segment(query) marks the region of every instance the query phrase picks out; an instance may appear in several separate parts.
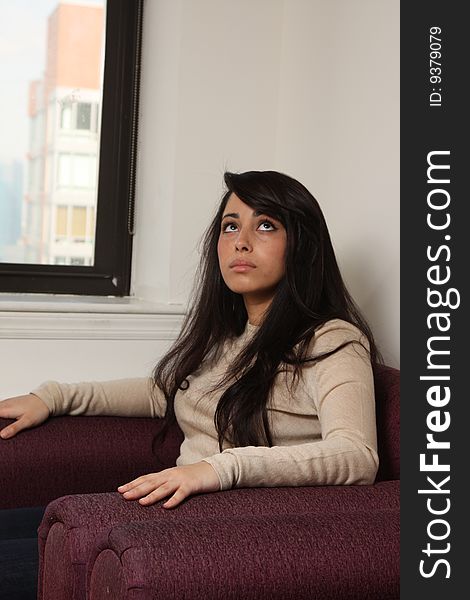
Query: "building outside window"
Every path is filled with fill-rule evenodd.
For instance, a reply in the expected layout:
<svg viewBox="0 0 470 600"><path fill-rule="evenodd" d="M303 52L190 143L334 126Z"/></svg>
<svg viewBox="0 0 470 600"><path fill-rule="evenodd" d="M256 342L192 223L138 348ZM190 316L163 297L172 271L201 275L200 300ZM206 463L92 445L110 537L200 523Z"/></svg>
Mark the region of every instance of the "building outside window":
<svg viewBox="0 0 470 600"><path fill-rule="evenodd" d="M130 269L131 232L127 225L133 200L134 165L128 158L134 155L130 145L135 143L138 83L136 65L140 57L140 32L143 0L38 0L32 4L30 19L25 25L23 44L27 49L32 35L28 28L40 24L33 37L36 45L33 60L36 78L30 79L31 69L19 73L20 57L16 68L7 60L12 75L4 75L17 90L0 98L0 113L10 117L1 122L3 140L10 138L0 154L0 291L22 291L31 285L25 282L29 273L33 274L54 275L47 289L61 293L67 290L49 287L60 280L47 266L92 266L101 278L116 282L120 280L119 289L124 292L128 285L117 274L118 268ZM111 174L116 171L114 161L129 166L129 171L113 183ZM111 231L109 214L120 213L120 231ZM109 286L105 285L100 292L75 286L79 293L110 293ZM15 3L11 3L7 11L15 22ZM108 136L103 145L108 156L99 156L104 134ZM21 35L21 31L10 34L5 27L6 48L9 37ZM7 98L13 95L21 101L10 105ZM115 97L123 98L117 113ZM129 63L129 56L134 56L134 64ZM126 248L125 257L118 249ZM113 190L112 185L119 186L119 191Z"/></svg>
<svg viewBox="0 0 470 600"><path fill-rule="evenodd" d="M29 191L23 202L24 224L20 244L24 249L23 262L46 264L56 264L55 241L57 232L53 227L58 202L63 210L74 205L79 192L85 215L87 206L96 210L97 200L97 158L99 151L99 130L92 131L92 112L99 111L102 94L105 10L104 2L82 3L59 2L48 18L47 37L44 77L30 83L28 100L30 127L34 134L30 135L31 142L27 156L30 167L27 171L30 178L27 185ZM65 264L84 264L93 254L94 233L88 240L89 247L84 246L85 230L82 235L69 235ZM27 225L38 225L33 219L28 219L27 215L29 211L41 213L40 231L32 230ZM56 168L51 177L47 177L45 168L46 157ZM65 220L59 211L59 219Z"/></svg>

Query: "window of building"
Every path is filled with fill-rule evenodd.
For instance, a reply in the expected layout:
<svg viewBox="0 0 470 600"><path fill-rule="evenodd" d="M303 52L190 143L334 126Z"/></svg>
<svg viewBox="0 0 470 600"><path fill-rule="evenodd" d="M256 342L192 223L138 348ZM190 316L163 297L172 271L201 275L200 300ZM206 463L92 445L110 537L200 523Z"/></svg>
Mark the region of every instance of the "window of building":
<svg viewBox="0 0 470 600"><path fill-rule="evenodd" d="M57 206L55 209L55 241L60 242L77 243L92 242L94 237L95 219L95 211L93 206Z"/></svg>
<svg viewBox="0 0 470 600"><path fill-rule="evenodd" d="M42 62L23 84L23 90L29 83L29 92L22 109L28 122L27 148L17 154L27 157L24 167L23 187L15 197L11 209L21 214L22 232L6 252L0 238L0 291L108 295L125 295L129 293L133 225L133 214L143 0L97 0L85 3L63 3L58 0L56 7L44 16L44 34L49 37L41 55ZM56 68L56 55L60 55L61 69ZM92 55L97 59L92 65L85 57ZM74 244L81 245L81 251L74 254ZM50 1L37 0L38 6L42 2L50 8ZM77 39L88 52L81 52ZM57 243L65 252L57 253ZM76 29L67 33L65 26ZM12 113L13 125L17 117Z"/></svg>
<svg viewBox="0 0 470 600"><path fill-rule="evenodd" d="M54 264L57 265L85 266L89 264L90 260L85 257L73 256L65 257L67 256L54 256Z"/></svg>
<svg viewBox="0 0 470 600"><path fill-rule="evenodd" d="M77 129L91 130L91 104L87 103L77 103Z"/></svg>
<svg viewBox="0 0 470 600"><path fill-rule="evenodd" d="M73 265L85 265L85 258L81 257L71 257L70 260L70 264Z"/></svg>
<svg viewBox="0 0 470 600"><path fill-rule="evenodd" d="M96 155L82 154L60 153L58 157L57 184L59 187L74 188L86 188L95 189L96 184L97 166Z"/></svg>
<svg viewBox="0 0 470 600"><path fill-rule="evenodd" d="M81 130L82 131L98 132L98 123L99 103L81 102L73 100L66 96L64 100L58 100L61 104L60 113L60 129L69 132Z"/></svg>
<svg viewBox="0 0 470 600"><path fill-rule="evenodd" d="M72 106L69 104L67 104L61 108L61 116L60 125L62 129L66 129L67 130L72 129Z"/></svg>
<svg viewBox="0 0 470 600"><path fill-rule="evenodd" d="M62 237L67 237L67 218L68 206L58 206L56 209L56 227L55 231L56 235L56 238L60 239Z"/></svg>
<svg viewBox="0 0 470 600"><path fill-rule="evenodd" d="M79 238L84 239L86 236L86 214L87 210L86 207L72 207L72 221L71 225L72 235L73 238Z"/></svg>

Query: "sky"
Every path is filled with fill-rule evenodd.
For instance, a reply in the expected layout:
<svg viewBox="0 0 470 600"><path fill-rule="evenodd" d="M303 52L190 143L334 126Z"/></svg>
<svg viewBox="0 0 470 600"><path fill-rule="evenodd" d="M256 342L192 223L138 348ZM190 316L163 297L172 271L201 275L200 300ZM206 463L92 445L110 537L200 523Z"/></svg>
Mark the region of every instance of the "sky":
<svg viewBox="0 0 470 600"><path fill-rule="evenodd" d="M47 20L61 0L0 0L0 143L0 162L9 162L13 160L24 160L28 144L28 123L27 114L29 81L42 78L45 69ZM86 4L97 2L82 2Z"/></svg>

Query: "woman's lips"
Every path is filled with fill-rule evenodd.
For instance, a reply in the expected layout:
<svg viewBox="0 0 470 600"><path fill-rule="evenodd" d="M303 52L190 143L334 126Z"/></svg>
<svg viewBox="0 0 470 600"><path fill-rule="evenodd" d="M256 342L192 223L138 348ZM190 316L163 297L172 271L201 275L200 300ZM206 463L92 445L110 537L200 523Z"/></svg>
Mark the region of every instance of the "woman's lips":
<svg viewBox="0 0 470 600"><path fill-rule="evenodd" d="M248 265L233 265L235 266L231 267L232 270L238 272L245 272L255 268L254 266Z"/></svg>
<svg viewBox="0 0 470 600"><path fill-rule="evenodd" d="M233 271L242 273L247 272L251 269L256 268L255 264L249 260L242 258L237 258L230 263L229 266Z"/></svg>

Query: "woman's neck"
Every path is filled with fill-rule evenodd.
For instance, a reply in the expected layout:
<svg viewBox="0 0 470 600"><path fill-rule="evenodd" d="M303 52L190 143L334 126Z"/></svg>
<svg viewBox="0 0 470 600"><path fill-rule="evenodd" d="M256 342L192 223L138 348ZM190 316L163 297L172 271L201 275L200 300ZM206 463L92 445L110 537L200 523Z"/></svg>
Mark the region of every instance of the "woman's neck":
<svg viewBox="0 0 470 600"><path fill-rule="evenodd" d="M272 299L269 300L269 302L264 301L262 302L251 302L245 298L245 306L248 316L248 322L252 325L256 326L260 326L267 310L268 309Z"/></svg>

